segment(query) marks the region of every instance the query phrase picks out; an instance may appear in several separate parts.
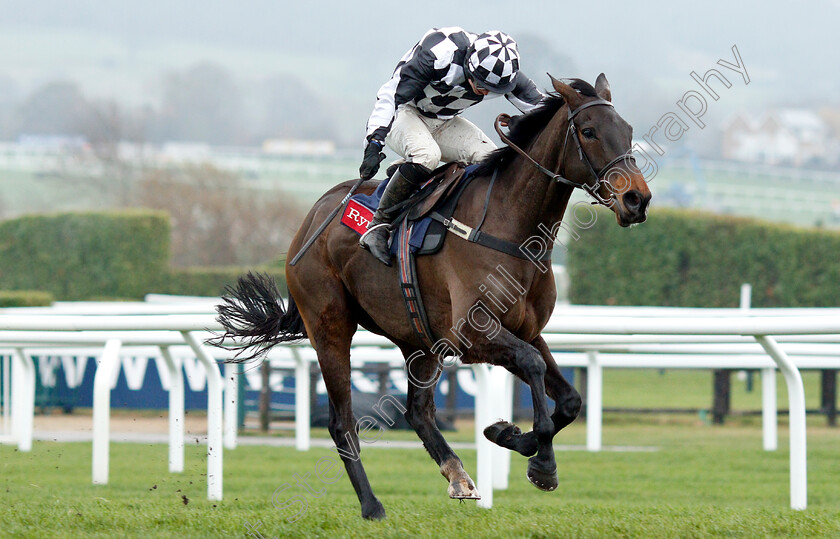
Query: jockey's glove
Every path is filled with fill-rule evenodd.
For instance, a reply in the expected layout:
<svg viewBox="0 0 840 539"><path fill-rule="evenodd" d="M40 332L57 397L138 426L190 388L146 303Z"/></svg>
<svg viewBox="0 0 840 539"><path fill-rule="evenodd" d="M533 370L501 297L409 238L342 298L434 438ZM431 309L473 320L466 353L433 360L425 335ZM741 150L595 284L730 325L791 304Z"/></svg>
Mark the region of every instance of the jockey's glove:
<svg viewBox="0 0 840 539"><path fill-rule="evenodd" d="M375 138L371 138L365 148L363 160L359 170L361 178L367 180L375 176L379 169L381 161L385 159L385 155L382 151L384 143Z"/></svg>

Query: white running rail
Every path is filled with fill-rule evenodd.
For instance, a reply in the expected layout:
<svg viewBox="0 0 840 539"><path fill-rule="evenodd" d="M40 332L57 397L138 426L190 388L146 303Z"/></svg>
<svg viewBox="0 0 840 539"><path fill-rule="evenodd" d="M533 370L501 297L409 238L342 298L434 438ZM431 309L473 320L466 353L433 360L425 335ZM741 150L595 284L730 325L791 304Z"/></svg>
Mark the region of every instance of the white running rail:
<svg viewBox="0 0 840 539"><path fill-rule="evenodd" d="M792 509L807 508L807 478L804 391L798 368L840 368L840 309L697 309L559 306L543 334L561 364L589 368L587 445L590 450L600 450L601 383L599 373L605 367L627 367L762 368L765 449L775 449L775 367L781 371L788 387L791 429L790 444L790 497ZM136 306L121 310L111 305L87 306L84 315L68 306L35 313L0 311L0 348L13 351L12 413L13 436L23 449L31 446L35 370L26 350L47 346L103 346L95 381L93 482L102 483L108 480L108 435L109 385L99 380L107 380L121 349L131 346L158 345L174 383L170 395L170 471L183 471L183 404L183 381L170 349L174 346L188 346L208 372L208 499L222 499L222 446L235 447L235 409L226 422L223 417L222 387L230 386L235 397L235 376L221 376L216 362L202 344L206 330L220 330L206 303L193 302L190 315L169 306L167 314L154 314L153 308ZM479 506L492 507L492 489L506 487L510 454L485 441L480 429L499 418L510 418L510 377L502 369L480 365L472 367L478 384L476 407L477 482L483 496ZM296 447L303 451L309 448L309 365L314 353L307 344L291 347L296 375ZM353 345L395 349L389 341L366 332L358 332ZM181 425L171 422L181 416Z"/></svg>

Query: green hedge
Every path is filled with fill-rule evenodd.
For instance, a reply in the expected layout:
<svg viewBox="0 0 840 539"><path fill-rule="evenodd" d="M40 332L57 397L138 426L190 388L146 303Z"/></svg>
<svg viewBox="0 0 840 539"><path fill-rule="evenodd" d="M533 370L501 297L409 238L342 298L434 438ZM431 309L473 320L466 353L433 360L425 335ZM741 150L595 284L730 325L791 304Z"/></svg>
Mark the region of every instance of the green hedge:
<svg viewBox="0 0 840 539"><path fill-rule="evenodd" d="M741 218L671 210L652 211L646 223L627 229L619 228L612 213L600 211L594 227L577 231L581 239L569 242L568 265L571 281L570 300L576 304L650 305L709 307L734 307L738 305L740 284L752 284L752 306L757 307L787 307L840 306L840 233L818 229L805 229Z"/></svg>
<svg viewBox="0 0 840 539"><path fill-rule="evenodd" d="M37 289L47 291L60 300L82 300L94 297L133 298L139 299L159 283L168 269L169 257L170 229L168 217L165 213L146 210L111 211L27 216L0 223L0 288L12 290Z"/></svg>
<svg viewBox="0 0 840 539"><path fill-rule="evenodd" d="M236 280L249 271L266 273L274 277L282 293L286 295L285 274L283 267L268 266L255 268L237 267L212 267L204 268L198 267L182 269L173 269L169 271L164 282L152 291L166 294L200 296L208 296L213 297L222 295L226 286L235 284Z"/></svg>
<svg viewBox="0 0 840 539"><path fill-rule="evenodd" d="M36 290L20 290L14 291L0 290L0 307L29 307L50 306L53 302L53 297L50 293Z"/></svg>

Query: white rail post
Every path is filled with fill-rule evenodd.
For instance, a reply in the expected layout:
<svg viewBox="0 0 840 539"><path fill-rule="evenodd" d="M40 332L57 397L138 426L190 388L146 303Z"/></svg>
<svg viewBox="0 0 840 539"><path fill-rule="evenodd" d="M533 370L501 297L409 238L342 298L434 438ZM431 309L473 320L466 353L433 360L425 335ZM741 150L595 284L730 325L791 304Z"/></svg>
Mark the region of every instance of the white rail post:
<svg viewBox="0 0 840 539"><path fill-rule="evenodd" d="M34 410L34 389L30 390L30 370L32 374L31 381L34 385L34 366L29 366L32 362L31 358L26 357L21 349L17 348L12 351L10 379L6 379L6 383L10 390L9 400L4 402L5 409L10 411L9 421L10 441L17 443L20 451L31 451L32 425Z"/></svg>
<svg viewBox="0 0 840 539"><path fill-rule="evenodd" d="M23 424L26 419L26 405L28 397L26 386L26 371L24 365L24 360L19 353L15 349L12 356L13 363L11 371L10 384L12 390L10 396L11 404L10 409L11 413L10 422L10 428L11 440L16 443L20 444L22 440L21 433L23 428Z"/></svg>
<svg viewBox="0 0 840 539"><path fill-rule="evenodd" d="M169 396L169 473L179 473L184 471L184 408L185 404L183 375L180 362L173 357L169 346L161 346L160 351L168 370L170 383Z"/></svg>
<svg viewBox="0 0 840 539"><path fill-rule="evenodd" d="M26 380L26 370L23 364L23 357L16 349L12 353L12 369L10 378L7 383L11 392L10 401L5 404L11 413L10 417L9 432L11 442L21 444L21 431L23 428L23 422L26 421L26 409L27 395L24 386L24 380Z"/></svg>
<svg viewBox="0 0 840 539"><path fill-rule="evenodd" d="M16 402L21 407L18 424L18 447L19 451L26 452L30 451L32 447L36 381L36 374L34 362L30 356L23 349L19 347L14 349L13 356L17 361L22 372L22 384L19 391L20 395ZM13 399L15 398L13 389Z"/></svg>
<svg viewBox="0 0 840 539"><path fill-rule="evenodd" d="M5 401L4 405L10 412L9 428L10 432L10 441L17 443L19 451L30 452L32 445L32 437L34 410L35 386L35 370L33 361L21 348L15 348L12 353L10 379L6 379L6 383L10 390L9 401Z"/></svg>
<svg viewBox="0 0 840 539"><path fill-rule="evenodd" d="M762 413L763 448L767 451L773 451L777 449L777 405L775 379L775 369L771 368L761 369ZM739 307L742 312L748 313L751 307L751 285L748 283L742 283L740 291L740 302ZM746 375L752 376L751 372Z"/></svg>
<svg viewBox="0 0 840 539"><path fill-rule="evenodd" d="M310 427L311 421L310 398L310 373L309 362L301 355L299 347L295 346L290 348L295 362L295 443L297 451L308 451L310 448Z"/></svg>
<svg viewBox="0 0 840 539"><path fill-rule="evenodd" d="M223 452L223 414L222 379L220 371L215 361L201 344L193 332L183 330L182 335L206 370L208 399L207 477L208 485L207 491L209 500L221 500L223 492L223 464L222 460Z"/></svg>
<svg viewBox="0 0 840 539"><path fill-rule="evenodd" d="M114 372L120 368L120 360L119 353L121 345L121 341L117 339L109 339L106 343L95 373L93 392L93 432L92 455L92 484L107 484L109 479L109 439L110 431L109 426L111 382Z"/></svg>
<svg viewBox="0 0 840 539"><path fill-rule="evenodd" d="M491 393L490 372L487 364L473 364L472 367L476 382L475 409L475 432L477 459L477 488L482 498L477 501L477 507L491 509L493 502L493 444L483 436L483 429L493 421L491 415L493 408L493 397Z"/></svg>
<svg viewBox="0 0 840 539"><path fill-rule="evenodd" d="M238 400L238 391L239 379L238 364L226 363L224 367L224 447L227 449L233 449L237 448L238 412L237 406Z"/></svg>
<svg viewBox="0 0 840 539"><path fill-rule="evenodd" d="M790 490L791 508L795 510L804 510L807 506L806 415L804 389L802 379L798 370L789 358L772 337L759 335L754 337L778 365L786 381L789 398L790 446Z"/></svg>
<svg viewBox="0 0 840 539"><path fill-rule="evenodd" d="M12 407L11 396L12 398L11 385L11 372L12 356L2 356L0 359L2 366L3 394L2 397L3 408L2 421L2 432L0 432L0 436L13 439L12 434L12 419L11 415Z"/></svg>
<svg viewBox="0 0 840 539"><path fill-rule="evenodd" d="M599 360L597 351L588 351L587 356L588 360L587 373L586 402L586 437L587 449L590 451L600 451L602 448L602 395L603 391L602 372L602 366Z"/></svg>
<svg viewBox="0 0 840 539"><path fill-rule="evenodd" d="M751 285L748 283L742 283L740 291L740 309L743 311L748 311L751 307Z"/></svg>
<svg viewBox="0 0 840 539"><path fill-rule="evenodd" d="M495 398L493 399L496 409L491 420L501 419L511 421L513 417L513 387L514 377L503 367L495 366L490 368L490 375L492 386L491 391ZM509 484L509 479L511 456L511 451L493 443L493 489L506 490Z"/></svg>
<svg viewBox="0 0 840 539"><path fill-rule="evenodd" d="M777 423L777 402L776 379L775 368L761 368L762 404L763 442L763 447L765 451L773 451L777 450L778 446Z"/></svg>

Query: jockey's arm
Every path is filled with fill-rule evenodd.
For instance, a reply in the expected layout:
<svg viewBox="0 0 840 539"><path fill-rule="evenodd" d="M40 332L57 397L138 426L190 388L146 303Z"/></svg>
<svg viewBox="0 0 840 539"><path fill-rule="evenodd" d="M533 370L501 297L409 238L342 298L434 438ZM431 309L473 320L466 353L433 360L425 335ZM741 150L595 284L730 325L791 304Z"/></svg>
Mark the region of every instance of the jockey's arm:
<svg viewBox="0 0 840 539"><path fill-rule="evenodd" d="M517 75L516 86L509 93L505 94L506 99L518 109L521 113L526 113L538 107L546 97L537 87L535 83L521 71Z"/></svg>
<svg viewBox="0 0 840 539"><path fill-rule="evenodd" d="M365 146L372 137L383 143L389 131L397 110L402 105L410 102L422 94L423 90L435 77L435 56L431 50L430 42L435 36L431 33L406 54L396 68L392 77L378 91L376 104L367 124Z"/></svg>

